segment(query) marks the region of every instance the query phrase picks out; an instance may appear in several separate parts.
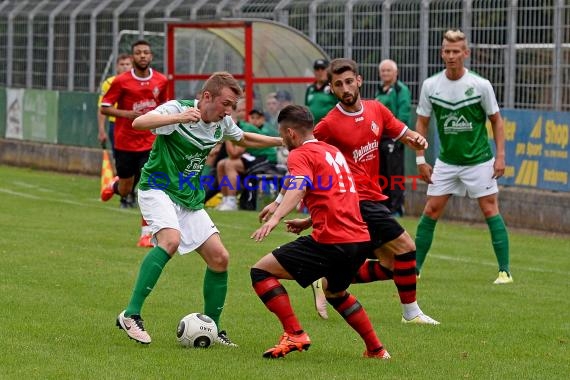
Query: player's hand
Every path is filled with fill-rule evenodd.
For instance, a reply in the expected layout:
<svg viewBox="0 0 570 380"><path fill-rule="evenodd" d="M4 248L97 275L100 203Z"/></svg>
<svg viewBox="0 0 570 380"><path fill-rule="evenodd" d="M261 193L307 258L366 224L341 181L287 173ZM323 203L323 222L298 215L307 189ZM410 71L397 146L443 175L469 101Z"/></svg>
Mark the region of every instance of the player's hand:
<svg viewBox="0 0 570 380"><path fill-rule="evenodd" d="M414 135L416 136L406 136L406 138L409 143L408 145L412 148L416 150L423 150L427 149L429 145L427 141L422 135L418 134Z"/></svg>
<svg viewBox="0 0 570 380"><path fill-rule="evenodd" d="M287 231L293 233L298 234L312 225L310 218L305 218L301 219L285 220L284 222L286 226Z"/></svg>
<svg viewBox="0 0 570 380"><path fill-rule="evenodd" d="M190 107L179 114L179 121L180 123L185 124L192 122L196 122L200 120L201 116L199 109L198 109L194 107Z"/></svg>
<svg viewBox="0 0 570 380"><path fill-rule="evenodd" d="M420 176L423 181L429 184L433 183L431 179L432 173L433 173L433 169L431 165L427 163L422 163L424 164L417 165L418 171Z"/></svg>
<svg viewBox="0 0 570 380"><path fill-rule="evenodd" d="M250 236L250 238L255 240L256 241L260 242L261 241L270 234L277 224L277 221L274 221L275 217L269 220L269 221L265 223Z"/></svg>
<svg viewBox="0 0 570 380"><path fill-rule="evenodd" d="M143 113L138 111L134 111L132 110L130 111L125 111L125 117L131 120L133 120L137 118L137 117L142 115Z"/></svg>
<svg viewBox="0 0 570 380"><path fill-rule="evenodd" d="M103 145L107 142L108 138L108 137L107 133L103 130L104 131L99 130L98 135L98 140L101 145Z"/></svg>
<svg viewBox="0 0 570 380"><path fill-rule="evenodd" d="M505 159L503 158L495 158L494 166L494 170L493 179L497 179L503 176L505 171Z"/></svg>
<svg viewBox="0 0 570 380"><path fill-rule="evenodd" d="M269 219L273 214L279 205L279 204L274 201L263 208L260 212L258 216L259 222L262 223L268 221Z"/></svg>

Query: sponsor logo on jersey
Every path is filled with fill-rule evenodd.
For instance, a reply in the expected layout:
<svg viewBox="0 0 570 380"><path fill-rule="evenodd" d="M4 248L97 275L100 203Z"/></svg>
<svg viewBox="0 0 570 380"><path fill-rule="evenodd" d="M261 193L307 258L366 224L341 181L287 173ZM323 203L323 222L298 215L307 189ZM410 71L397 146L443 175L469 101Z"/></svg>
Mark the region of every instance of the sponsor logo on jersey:
<svg viewBox="0 0 570 380"><path fill-rule="evenodd" d="M458 115L454 113L450 113L445 117L444 124L444 134L457 134L461 132L465 132L472 131L473 127L472 128L472 123L467 120L463 115Z"/></svg>
<svg viewBox="0 0 570 380"><path fill-rule="evenodd" d="M137 102L135 102L132 107L133 111L137 111L145 113L146 112L155 108L156 108L157 105L154 99L147 99Z"/></svg>
<svg viewBox="0 0 570 380"><path fill-rule="evenodd" d="M371 160L378 151L378 141L375 140L368 143L353 151L353 158L355 162L363 162Z"/></svg>
<svg viewBox="0 0 570 380"><path fill-rule="evenodd" d="M475 88L471 87L469 88L465 91L465 95L469 97L473 95L474 93L474 89Z"/></svg>

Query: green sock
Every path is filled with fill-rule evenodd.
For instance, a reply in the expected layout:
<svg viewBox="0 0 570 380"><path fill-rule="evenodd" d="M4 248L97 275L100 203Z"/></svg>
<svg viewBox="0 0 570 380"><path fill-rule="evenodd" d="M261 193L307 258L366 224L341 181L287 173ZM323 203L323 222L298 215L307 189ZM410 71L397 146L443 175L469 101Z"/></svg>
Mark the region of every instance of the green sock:
<svg viewBox="0 0 570 380"><path fill-rule="evenodd" d="M216 272L206 267L203 286L204 306L204 313L215 321L219 331L221 331L219 321L224 305L227 292L228 272Z"/></svg>
<svg viewBox="0 0 570 380"><path fill-rule="evenodd" d="M171 257L169 256L165 250L158 246L150 250L143 260L139 272L130 301L125 312L125 316L140 315L143 303L150 293L158 280L164 267Z"/></svg>
<svg viewBox="0 0 570 380"><path fill-rule="evenodd" d="M437 219L432 219L424 214L422 214L417 228L415 241L416 249L416 270L419 274L422 267L432 243Z"/></svg>
<svg viewBox="0 0 570 380"><path fill-rule="evenodd" d="M499 267L499 271L504 271L509 272L509 239L507 230L503 219L501 215L499 214L486 219L491 235L492 243Z"/></svg>

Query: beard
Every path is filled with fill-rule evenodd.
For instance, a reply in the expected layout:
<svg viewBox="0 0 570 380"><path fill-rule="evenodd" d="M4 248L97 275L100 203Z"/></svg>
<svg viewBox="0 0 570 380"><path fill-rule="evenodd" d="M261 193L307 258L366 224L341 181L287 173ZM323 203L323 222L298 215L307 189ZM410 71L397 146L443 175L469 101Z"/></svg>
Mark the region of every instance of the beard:
<svg viewBox="0 0 570 380"><path fill-rule="evenodd" d="M351 107L355 105L359 98L359 92L357 91L356 93L351 95L350 100L347 99L343 96L342 100L341 98L340 100L341 104L342 104L348 107Z"/></svg>
<svg viewBox="0 0 570 380"><path fill-rule="evenodd" d="M133 62L133 67L138 70L140 71L144 71L149 68L150 64L150 62L147 62L142 64L137 62Z"/></svg>

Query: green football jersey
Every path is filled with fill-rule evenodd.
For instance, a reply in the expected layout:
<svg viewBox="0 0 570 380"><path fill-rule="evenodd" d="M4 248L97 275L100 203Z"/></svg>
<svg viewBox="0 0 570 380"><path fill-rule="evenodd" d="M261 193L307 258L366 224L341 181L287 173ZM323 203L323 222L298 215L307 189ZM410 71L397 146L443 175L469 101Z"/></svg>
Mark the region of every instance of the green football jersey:
<svg viewBox="0 0 570 380"><path fill-rule="evenodd" d="M418 115L429 117L432 113L435 115L440 143L439 159L447 164L469 166L489 161L493 155L488 139L486 124L488 116L500 112L492 86L488 80L466 70L465 74L460 79L452 81L448 79L443 71L425 80L422 86L418 107L416 111Z"/></svg>
<svg viewBox="0 0 570 380"><path fill-rule="evenodd" d="M158 189L167 193L173 202L189 209L198 210L203 208L205 196L204 181L209 179L201 176L207 156L215 145L222 140L229 139L240 141L243 137L243 132L233 121L231 117L227 116L218 122L207 123L201 122L162 126L151 131L157 136L152 148L149 159L142 169L139 184L140 190ZM197 107L198 100L173 100L165 103L150 112L160 114L173 114L180 113L190 107Z"/></svg>

